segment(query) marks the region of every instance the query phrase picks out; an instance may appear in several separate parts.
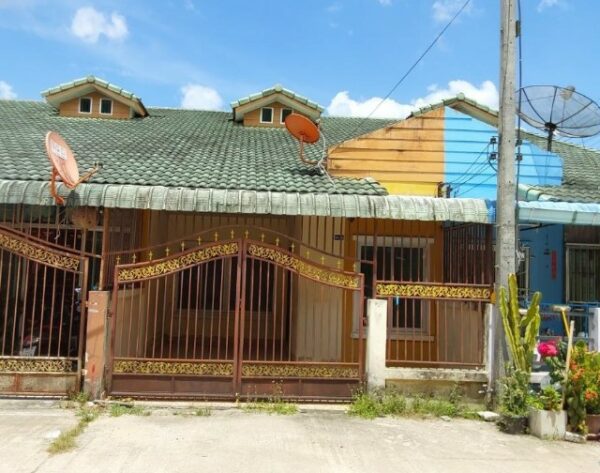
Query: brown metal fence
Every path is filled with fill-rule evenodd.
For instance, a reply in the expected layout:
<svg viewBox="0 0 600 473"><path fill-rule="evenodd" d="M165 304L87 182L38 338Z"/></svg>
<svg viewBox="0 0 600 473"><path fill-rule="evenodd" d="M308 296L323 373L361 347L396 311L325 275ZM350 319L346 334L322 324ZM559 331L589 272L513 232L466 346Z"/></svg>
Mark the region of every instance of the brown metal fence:
<svg viewBox="0 0 600 473"><path fill-rule="evenodd" d="M88 264L87 258L43 245L9 228L0 227L0 392L16 394L64 394L70 390L78 390L80 381L87 286Z"/></svg>
<svg viewBox="0 0 600 473"><path fill-rule="evenodd" d="M492 267L491 226L474 224L444 225L433 222L380 221L372 225L358 220L355 239L362 272L366 277L365 293L367 297L387 298L388 304L387 365L392 366L454 367L474 368L483 365L483 347L485 302L491 301Z"/></svg>
<svg viewBox="0 0 600 473"><path fill-rule="evenodd" d="M387 283L379 283L380 296L388 299L388 336L386 350L386 362L388 366L404 366L466 368L477 368L483 366L485 303L490 301L490 287L455 286L451 288L447 286L412 286L411 285ZM434 297L443 292L447 292L445 297ZM401 295L383 296L394 292ZM460 295L470 298L461 300ZM414 292L415 296L405 296Z"/></svg>
<svg viewBox="0 0 600 473"><path fill-rule="evenodd" d="M195 397L258 397L278 395L284 397L320 399L349 398L362 378L363 340L361 327L353 327L354 316L362 320L362 296L363 280L360 274L328 266L326 256L306 248L299 242L275 232L254 229L242 230L230 228L210 231L214 241L206 243L203 237L187 243L179 253L172 253L163 245L164 257L154 260L155 247L149 250L146 261L116 265L113 296L111 392L116 395ZM221 240L219 234L234 238Z"/></svg>

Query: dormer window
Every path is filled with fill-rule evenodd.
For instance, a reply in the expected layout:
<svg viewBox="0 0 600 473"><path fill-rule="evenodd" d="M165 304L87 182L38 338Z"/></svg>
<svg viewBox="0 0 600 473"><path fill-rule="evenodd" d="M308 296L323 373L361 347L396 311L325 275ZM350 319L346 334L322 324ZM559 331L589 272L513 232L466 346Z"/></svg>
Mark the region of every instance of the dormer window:
<svg viewBox="0 0 600 473"><path fill-rule="evenodd" d="M79 113L90 114L92 111L92 99L89 97L81 97L79 100Z"/></svg>
<svg viewBox="0 0 600 473"><path fill-rule="evenodd" d="M263 107L262 109L261 107L260 123L273 123L273 108L271 107Z"/></svg>
<svg viewBox="0 0 600 473"><path fill-rule="evenodd" d="M240 99L231 103L234 122L243 123L243 126L261 127L284 128L286 119L290 114L295 113L305 116L315 123L325 109L316 103L279 85L270 88Z"/></svg>
<svg viewBox="0 0 600 473"><path fill-rule="evenodd" d="M104 98L100 100L100 114L107 115L112 115L112 107L113 103L111 99L106 99Z"/></svg>
<svg viewBox="0 0 600 473"><path fill-rule="evenodd" d="M42 93L48 103L57 109L60 116L69 117L78 117L112 119L130 119L138 117L146 117L148 113L140 98L116 85L92 76L79 79L65 83L47 90Z"/></svg>
<svg viewBox="0 0 600 473"><path fill-rule="evenodd" d="M281 110L280 123L284 124L287 117L289 115L293 112L293 110L289 108L282 108Z"/></svg>

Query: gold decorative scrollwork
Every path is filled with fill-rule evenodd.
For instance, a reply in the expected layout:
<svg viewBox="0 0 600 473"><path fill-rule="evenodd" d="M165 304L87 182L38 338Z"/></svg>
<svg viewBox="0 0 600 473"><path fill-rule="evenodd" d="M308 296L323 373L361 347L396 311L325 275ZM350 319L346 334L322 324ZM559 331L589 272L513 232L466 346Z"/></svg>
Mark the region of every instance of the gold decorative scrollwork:
<svg viewBox="0 0 600 473"><path fill-rule="evenodd" d="M113 373L124 374L144 374L167 375L183 375L206 376L233 376L233 363L182 362L176 361L172 362L160 361L138 360L115 360L113 368Z"/></svg>
<svg viewBox="0 0 600 473"><path fill-rule="evenodd" d="M128 282L137 281L171 273L181 270L194 265L214 258L236 254L239 250L239 246L237 242L231 242L229 243L219 244L210 246L193 251L184 255L174 257L170 259L155 263L148 262L141 266L133 268L123 268L118 270L118 282Z"/></svg>
<svg viewBox="0 0 600 473"><path fill-rule="evenodd" d="M78 271L80 264L80 258L74 257L61 254L44 247L44 246L29 242L16 237L2 233L0 233L0 247L25 257L31 260L58 268L73 271Z"/></svg>
<svg viewBox="0 0 600 473"><path fill-rule="evenodd" d="M18 358L2 357L0 360L0 373L6 372L17 373L75 373L77 370L77 360L60 358L55 359L49 358Z"/></svg>
<svg viewBox="0 0 600 473"><path fill-rule="evenodd" d="M328 285L351 289L360 289L360 277L357 275L352 275L337 271L330 270L316 266L297 257L280 250L252 243L248 245L248 255L265 259L271 261L284 267L293 269L302 275Z"/></svg>
<svg viewBox="0 0 600 473"><path fill-rule="evenodd" d="M490 301L492 294L491 287L471 286L461 286L405 283L386 283L380 282L376 284L376 297L391 297L437 299L484 301Z"/></svg>
<svg viewBox="0 0 600 473"><path fill-rule="evenodd" d="M242 376L247 377L295 378L335 378L354 379L359 378L359 371L357 367L320 365L268 364L262 364L242 363Z"/></svg>

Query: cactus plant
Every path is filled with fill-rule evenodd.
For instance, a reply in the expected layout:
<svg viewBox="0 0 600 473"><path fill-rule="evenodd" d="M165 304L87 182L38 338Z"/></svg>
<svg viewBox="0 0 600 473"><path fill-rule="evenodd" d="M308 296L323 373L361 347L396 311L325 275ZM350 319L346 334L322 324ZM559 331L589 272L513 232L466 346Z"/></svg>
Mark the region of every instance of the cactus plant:
<svg viewBox="0 0 600 473"><path fill-rule="evenodd" d="M515 274L510 274L508 282L508 294L504 287L499 287L499 308L502 318L506 341L510 355L511 361L515 369L527 373L531 373L533 355L541 319L539 310L539 306L541 298L541 292L534 293L529 307L523 316L519 309L517 282Z"/></svg>

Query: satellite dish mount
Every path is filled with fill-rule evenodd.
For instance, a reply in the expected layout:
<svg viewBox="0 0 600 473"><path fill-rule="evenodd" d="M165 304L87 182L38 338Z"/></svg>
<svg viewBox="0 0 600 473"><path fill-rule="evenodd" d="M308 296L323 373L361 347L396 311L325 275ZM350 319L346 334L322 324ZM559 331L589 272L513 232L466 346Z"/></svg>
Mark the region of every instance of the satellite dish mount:
<svg viewBox="0 0 600 473"><path fill-rule="evenodd" d="M285 118L285 125L289 133L299 141L299 155L300 159L304 164L311 165L318 165L320 161L312 161L305 158L303 152L305 143L313 144L319 140L321 134L318 127L311 120L304 116L296 113L292 113Z"/></svg>
<svg viewBox="0 0 600 473"><path fill-rule="evenodd" d="M80 184L87 181L102 168L102 164L97 164L90 170L82 176L80 176L78 166L72 150L60 134L51 131L46 134L45 145L47 154L52 167L50 182L50 193L57 205L64 205L65 201L57 192L56 181L61 180L67 188L73 190Z"/></svg>

